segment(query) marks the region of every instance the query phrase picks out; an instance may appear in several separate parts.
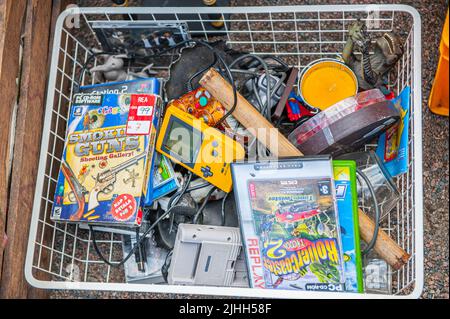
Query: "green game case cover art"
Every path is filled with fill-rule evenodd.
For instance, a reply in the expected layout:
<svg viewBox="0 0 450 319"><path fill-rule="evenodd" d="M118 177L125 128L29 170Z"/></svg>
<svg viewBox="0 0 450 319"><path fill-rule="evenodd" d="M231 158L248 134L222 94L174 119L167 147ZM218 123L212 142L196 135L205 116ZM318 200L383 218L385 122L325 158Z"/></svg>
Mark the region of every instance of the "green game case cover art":
<svg viewBox="0 0 450 319"><path fill-rule="evenodd" d="M349 292L357 292L362 293L364 290L363 284L362 265L360 242L358 212L358 204L356 178L356 165L355 161L335 160L333 162L336 196L341 235L342 246L344 261L344 268L346 280L345 283L345 290Z"/></svg>
<svg viewBox="0 0 450 319"><path fill-rule="evenodd" d="M255 163L237 163L232 165L235 195L239 212L243 241L246 253L251 286L255 288L276 289L295 289L313 291L344 291L345 281L339 223L337 215L332 165L330 157L322 157Z"/></svg>

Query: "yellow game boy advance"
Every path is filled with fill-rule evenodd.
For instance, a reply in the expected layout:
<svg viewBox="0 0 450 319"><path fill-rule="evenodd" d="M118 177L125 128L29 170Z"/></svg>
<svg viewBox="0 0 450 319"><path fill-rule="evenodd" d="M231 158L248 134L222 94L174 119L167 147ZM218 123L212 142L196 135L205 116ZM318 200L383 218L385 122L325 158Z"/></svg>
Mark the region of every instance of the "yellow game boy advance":
<svg viewBox="0 0 450 319"><path fill-rule="evenodd" d="M165 155L171 159L225 192L230 192L232 188L232 179L230 165L233 161L244 159L245 155L245 151L241 145L215 128L210 127L201 120L175 107L169 107L166 111L158 138L156 147L157 151Z"/></svg>

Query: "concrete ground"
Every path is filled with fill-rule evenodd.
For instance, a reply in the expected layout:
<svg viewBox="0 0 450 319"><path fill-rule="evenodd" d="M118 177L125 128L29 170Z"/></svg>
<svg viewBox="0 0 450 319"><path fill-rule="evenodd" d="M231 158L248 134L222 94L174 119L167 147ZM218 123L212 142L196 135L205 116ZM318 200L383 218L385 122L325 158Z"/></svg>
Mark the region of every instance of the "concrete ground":
<svg viewBox="0 0 450 319"><path fill-rule="evenodd" d="M444 0L376 1L371 0L363 1L295 0L235 0L240 5L265 5L328 4L332 3L339 4L374 3L398 3L411 5L421 13L423 27L422 40L423 51L422 58L423 67L422 71L423 87L423 159L424 181L424 239L425 259L424 263L425 281L422 298L449 298L449 144L449 118L433 115L426 106L432 84L439 55L439 46L440 36L448 5L448 1ZM146 294L136 293L65 291L52 291L51 298L186 298L180 295ZM94 5L103 1L84 0L84 5ZM194 295L188 298L196 298Z"/></svg>

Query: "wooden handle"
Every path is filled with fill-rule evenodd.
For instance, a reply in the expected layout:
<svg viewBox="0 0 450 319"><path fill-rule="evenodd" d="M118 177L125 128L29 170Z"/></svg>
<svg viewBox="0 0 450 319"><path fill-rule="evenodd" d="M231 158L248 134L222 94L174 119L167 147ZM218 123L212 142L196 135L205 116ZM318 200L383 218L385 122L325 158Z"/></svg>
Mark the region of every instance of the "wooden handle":
<svg viewBox="0 0 450 319"><path fill-rule="evenodd" d="M398 270L407 262L410 257L410 255L400 247L397 244L387 233L380 229L378 232L377 240L374 247L375 252L391 266L394 270ZM363 240L367 243L369 243L373 237L375 225L371 218L360 209L359 210L359 215L360 235Z"/></svg>
<svg viewBox="0 0 450 319"><path fill-rule="evenodd" d="M259 141L271 151L273 155L280 157L296 157L303 156L303 154L281 134L274 128L272 124L268 121L243 97L238 92L236 108L231 115L253 134L259 129L259 133L254 135L259 139ZM228 110L232 109L233 103L233 88L215 69L211 68L200 80L200 84L206 89ZM377 240L374 249L378 254L382 258L395 269L398 269L407 262L410 256L390 238L388 234L382 230L379 230ZM359 210L359 225L361 238L366 242L370 242L373 235L375 224L362 210Z"/></svg>
<svg viewBox="0 0 450 319"><path fill-rule="evenodd" d="M237 93L237 105L232 115L238 121L267 148L269 149L274 156L279 157L304 156L286 137L285 137L265 118L241 95ZM206 89L229 111L233 106L234 101L233 96L233 88L215 69L211 68L199 81L202 86Z"/></svg>

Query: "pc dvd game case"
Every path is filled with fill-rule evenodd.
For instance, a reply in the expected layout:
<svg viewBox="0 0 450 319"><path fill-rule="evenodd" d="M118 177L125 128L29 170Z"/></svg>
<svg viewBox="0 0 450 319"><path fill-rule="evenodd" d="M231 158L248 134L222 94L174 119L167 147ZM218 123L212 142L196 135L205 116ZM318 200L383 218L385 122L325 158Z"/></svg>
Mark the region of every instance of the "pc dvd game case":
<svg viewBox="0 0 450 319"><path fill-rule="evenodd" d="M238 209L243 243L245 249L251 288L318 291L344 291L345 280L339 221L337 213L332 162L330 156L318 156L304 158L262 162L245 162L232 164L232 172L235 198Z"/></svg>

